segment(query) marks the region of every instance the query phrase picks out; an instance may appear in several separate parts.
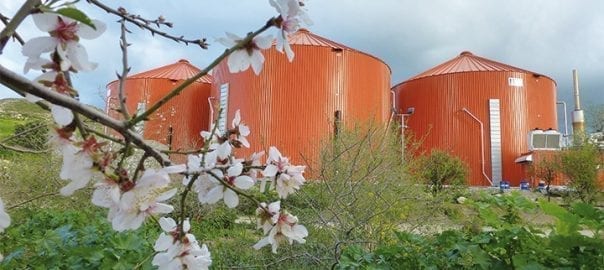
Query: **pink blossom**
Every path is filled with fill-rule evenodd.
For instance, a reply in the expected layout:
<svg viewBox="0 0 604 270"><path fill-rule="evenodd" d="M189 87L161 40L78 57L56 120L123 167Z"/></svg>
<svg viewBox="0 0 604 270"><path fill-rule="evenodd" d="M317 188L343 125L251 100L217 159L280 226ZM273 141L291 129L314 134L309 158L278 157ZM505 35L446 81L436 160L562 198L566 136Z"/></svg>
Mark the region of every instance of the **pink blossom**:
<svg viewBox="0 0 604 270"><path fill-rule="evenodd" d="M205 244L200 246L194 235L188 233L190 226L188 219L183 222L183 231L186 234L181 238L176 222L171 218L162 217L159 221L161 227L164 232L160 236L155 243L154 248L158 252L152 260L152 264L159 267L159 269L208 269L212 262L210 252Z"/></svg>
<svg viewBox="0 0 604 270"><path fill-rule="evenodd" d="M282 156L276 147L269 147L269 156L267 160L267 165L262 174L275 182L275 188L280 198L287 198L288 195L293 193L299 189L305 182L305 178L303 176L305 166L294 166L289 163L289 159Z"/></svg>

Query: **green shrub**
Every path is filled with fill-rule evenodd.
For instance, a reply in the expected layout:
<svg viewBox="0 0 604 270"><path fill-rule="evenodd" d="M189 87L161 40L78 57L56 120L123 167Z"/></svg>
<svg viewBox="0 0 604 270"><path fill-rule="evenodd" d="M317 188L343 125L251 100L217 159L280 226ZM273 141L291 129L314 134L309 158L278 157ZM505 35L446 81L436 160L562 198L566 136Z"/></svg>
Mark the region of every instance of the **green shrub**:
<svg viewBox="0 0 604 270"><path fill-rule="evenodd" d="M9 140L9 143L20 146L27 149L36 150L43 150L47 148L48 136L48 126L46 122L42 120L35 120L20 124L16 125L13 135L13 138Z"/></svg>
<svg viewBox="0 0 604 270"><path fill-rule="evenodd" d="M600 188L598 185L597 178L598 166L602 166L598 146L586 140L582 140L579 138L575 138L575 143L573 147L561 153L561 171L568 177L569 185L574 192L570 194L578 197L582 202L593 203Z"/></svg>
<svg viewBox="0 0 604 270"><path fill-rule="evenodd" d="M436 196L444 190L447 185L454 188L458 187L465 186L467 181L467 167L461 159L446 152L441 150L435 149L429 155L420 157L417 168L415 168L416 174L420 182L426 184L428 191L434 196Z"/></svg>
<svg viewBox="0 0 604 270"><path fill-rule="evenodd" d="M0 264L0 269L132 269L136 267L143 269L153 269L150 263L153 253L153 244L159 233L158 227L153 224L148 224L141 230L118 233L112 230L110 225L106 220L104 211L76 210L63 211L27 208L22 209L16 213L11 213L15 222L0 237L0 251L6 257Z"/></svg>
<svg viewBox="0 0 604 270"><path fill-rule="evenodd" d="M601 269L604 264L604 243L601 232L604 227L604 211L584 203L573 204L569 210L545 201L536 204L516 194L515 195L498 197L486 196L468 204L475 206L479 212L479 216L490 229L455 231L447 231L434 235L420 235L403 232L396 232L398 241L393 244L379 246L373 252L359 246L353 246L346 248L338 265L339 269ZM519 210L538 209L556 219L556 224L550 228L551 232L547 234L541 230L525 223L519 218ZM586 229L595 235L584 236Z"/></svg>

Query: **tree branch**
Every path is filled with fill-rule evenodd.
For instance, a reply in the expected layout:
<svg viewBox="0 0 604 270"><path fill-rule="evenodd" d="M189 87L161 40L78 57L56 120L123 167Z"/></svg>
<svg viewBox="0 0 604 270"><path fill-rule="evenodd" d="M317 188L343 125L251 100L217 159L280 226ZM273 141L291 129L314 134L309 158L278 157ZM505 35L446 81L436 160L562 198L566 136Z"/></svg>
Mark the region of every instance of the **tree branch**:
<svg viewBox="0 0 604 270"><path fill-rule="evenodd" d="M252 41L253 38L263 32L270 28L273 24L274 19L272 17L265 25L256 31L248 34L244 39L234 46L226 50L217 58L210 64L196 75L188 79L181 84L161 99L150 108L140 115L134 118L129 122L127 127L131 127L135 125L135 124L148 118L157 110L174 97L178 95L188 86L202 77L206 75L216 66L224 59L236 50L243 49L245 45ZM93 1L95 0L88 0Z"/></svg>
<svg viewBox="0 0 604 270"><path fill-rule="evenodd" d="M170 165L171 161L166 157L149 145L145 143L141 137L133 131L128 129L125 123L112 118L105 114L87 106L76 100L68 96L48 90L39 85L35 84L23 77L0 65L0 82L17 93L28 93L48 101L49 102L72 110L94 121L102 124L120 133L138 147L151 156L164 166Z"/></svg>
<svg viewBox="0 0 604 270"><path fill-rule="evenodd" d="M164 32L158 30L149 26L149 20L146 20L137 15L133 15L129 14L124 10L120 12L122 10L116 10L96 0L87 0L87 2L100 8L108 13L113 14L120 17L125 20L143 29L150 31L152 35L156 34L176 42L183 42L186 46L190 43L195 44L199 46L203 49L207 49L208 45L205 38L193 40L189 39L185 39L183 36L177 37ZM161 23L159 21L153 21L158 25ZM162 23L168 26L171 26L171 24Z"/></svg>
<svg viewBox="0 0 604 270"><path fill-rule="evenodd" d="M30 13L35 7L41 4L40 0L27 0L21 7L6 26L0 33L0 55L2 54L3 50L11 36L13 36L17 28L22 22Z"/></svg>

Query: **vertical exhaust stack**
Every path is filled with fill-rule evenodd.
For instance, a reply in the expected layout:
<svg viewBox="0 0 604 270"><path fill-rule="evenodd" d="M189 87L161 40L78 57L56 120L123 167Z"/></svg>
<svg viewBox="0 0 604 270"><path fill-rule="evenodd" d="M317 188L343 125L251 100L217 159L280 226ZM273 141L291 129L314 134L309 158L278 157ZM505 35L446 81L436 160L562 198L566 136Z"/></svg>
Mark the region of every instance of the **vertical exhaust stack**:
<svg viewBox="0 0 604 270"><path fill-rule="evenodd" d="M581 107L580 102L579 91L578 74L576 69L573 69L573 81L574 95L575 109L572 114L573 128L573 134L581 134L585 132L585 124L584 113Z"/></svg>

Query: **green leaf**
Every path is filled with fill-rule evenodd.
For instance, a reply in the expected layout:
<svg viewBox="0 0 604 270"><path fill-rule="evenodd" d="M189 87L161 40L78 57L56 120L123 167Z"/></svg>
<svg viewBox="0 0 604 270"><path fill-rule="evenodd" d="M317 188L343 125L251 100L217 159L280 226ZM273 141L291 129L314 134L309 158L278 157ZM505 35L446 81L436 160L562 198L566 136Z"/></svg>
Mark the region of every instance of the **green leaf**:
<svg viewBox="0 0 604 270"><path fill-rule="evenodd" d="M91 19L84 13L76 8L67 7L65 8L61 8L55 12L59 14L70 18L89 26L96 30L96 28Z"/></svg>

